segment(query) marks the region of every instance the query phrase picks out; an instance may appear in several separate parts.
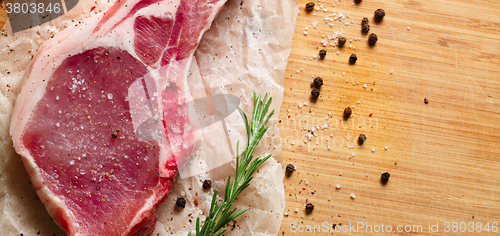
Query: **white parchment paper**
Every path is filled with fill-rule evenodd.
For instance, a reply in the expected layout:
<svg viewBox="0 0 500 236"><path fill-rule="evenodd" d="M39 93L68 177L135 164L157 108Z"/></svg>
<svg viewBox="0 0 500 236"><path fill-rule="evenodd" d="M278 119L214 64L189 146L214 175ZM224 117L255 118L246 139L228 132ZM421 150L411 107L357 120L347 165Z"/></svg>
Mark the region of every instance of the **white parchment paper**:
<svg viewBox="0 0 500 236"><path fill-rule="evenodd" d="M282 102L285 66L290 52L296 17L298 12L298 4L296 0L229 0L201 41L192 64L189 80L202 81L203 86L193 87L192 92L197 91L195 98L204 90L204 95L215 94L231 94L240 97L240 106L248 115L253 109L253 91L270 94L273 98L272 108L276 111L270 123L271 127L255 152L256 157L271 153L274 157L267 161L256 173L249 188L242 193L235 204L239 209L248 208L248 212L241 216L229 227L226 235L277 235L284 211L283 169L281 163L281 142L276 124L280 106ZM64 231L58 229L37 197L20 158L14 151L8 129L13 108L23 73L38 49L45 41L68 25L90 17L92 7L96 6L95 11L106 11L115 1L98 0L94 1L82 1L69 13L41 26L13 34L8 23L3 28L0 37L0 227L3 235L37 235L65 235ZM223 196L227 176L234 175L234 160L213 170L187 178L178 178L174 184L170 194L158 211L159 218L153 235L185 235L195 227L196 218L207 215L214 188ZM224 119L230 138L226 138L220 122L204 129L202 142L194 157L195 160L204 161L203 156L231 155L231 150L236 151L236 142L245 143L246 132L240 115L236 112ZM175 209L175 201L180 196L186 197L187 203L185 210ZM203 190L202 184L205 179L212 179L213 187L209 190Z"/></svg>

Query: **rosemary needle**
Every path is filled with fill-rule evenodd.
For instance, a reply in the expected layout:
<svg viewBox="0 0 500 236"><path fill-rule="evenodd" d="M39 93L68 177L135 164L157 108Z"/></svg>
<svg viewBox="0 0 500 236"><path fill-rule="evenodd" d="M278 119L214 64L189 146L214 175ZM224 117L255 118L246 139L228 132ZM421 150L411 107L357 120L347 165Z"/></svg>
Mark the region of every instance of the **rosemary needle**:
<svg viewBox="0 0 500 236"><path fill-rule="evenodd" d="M272 96L268 99L267 93L261 101L262 94L257 95L254 91L254 102L255 106L252 118L252 123L249 124L246 114L238 107L238 109L244 121L248 137L246 147L242 153L238 155L239 151L239 140L236 149L236 169L235 178L231 184L231 176L228 178L223 202L219 205L216 200L217 194L217 189L214 192L209 213L200 229L200 218L198 217L196 223L196 236L218 236L227 231L223 227L248 210L246 209L236 212L237 208L231 209L234 202L239 194L250 185L250 182L253 178L252 174L267 160L273 155L269 154L263 158L257 158L253 159L253 153L256 147L268 129L267 123L274 112L274 109L266 116L272 100ZM191 236L191 232L189 232L188 236Z"/></svg>

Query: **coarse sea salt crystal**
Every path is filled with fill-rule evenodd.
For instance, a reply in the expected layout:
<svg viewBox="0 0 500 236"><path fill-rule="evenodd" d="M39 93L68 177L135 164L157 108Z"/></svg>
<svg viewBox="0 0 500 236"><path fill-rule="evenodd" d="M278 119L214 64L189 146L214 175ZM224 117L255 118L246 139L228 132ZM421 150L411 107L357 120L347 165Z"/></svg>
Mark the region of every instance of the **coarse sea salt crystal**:
<svg viewBox="0 0 500 236"><path fill-rule="evenodd" d="M340 189L341 187L341 185L340 184L336 184L336 189Z"/></svg>
<svg viewBox="0 0 500 236"><path fill-rule="evenodd" d="M352 157L355 157L356 155L356 153L352 153Z"/></svg>
<svg viewBox="0 0 500 236"><path fill-rule="evenodd" d="M298 208L295 208L295 209L296 214L299 210Z"/></svg>
<svg viewBox="0 0 500 236"><path fill-rule="evenodd" d="M309 33L306 31L305 30L303 34L306 35Z"/></svg>
<svg viewBox="0 0 500 236"><path fill-rule="evenodd" d="M372 148L372 152L375 152L375 148Z"/></svg>
<svg viewBox="0 0 500 236"><path fill-rule="evenodd" d="M388 146L385 146L385 150L389 149L388 148Z"/></svg>
<svg viewBox="0 0 500 236"><path fill-rule="evenodd" d="M316 27L318 24L318 22L316 21L315 21L311 22L311 23L314 28L316 28Z"/></svg>
<svg viewBox="0 0 500 236"><path fill-rule="evenodd" d="M59 100L60 99L59 96L56 96L56 100Z"/></svg>
<svg viewBox="0 0 500 236"><path fill-rule="evenodd" d="M357 196L353 193L351 193L350 197L353 199Z"/></svg>
<svg viewBox="0 0 500 236"><path fill-rule="evenodd" d="M72 159L70 162L70 165L74 165L75 163L74 159L73 161Z"/></svg>

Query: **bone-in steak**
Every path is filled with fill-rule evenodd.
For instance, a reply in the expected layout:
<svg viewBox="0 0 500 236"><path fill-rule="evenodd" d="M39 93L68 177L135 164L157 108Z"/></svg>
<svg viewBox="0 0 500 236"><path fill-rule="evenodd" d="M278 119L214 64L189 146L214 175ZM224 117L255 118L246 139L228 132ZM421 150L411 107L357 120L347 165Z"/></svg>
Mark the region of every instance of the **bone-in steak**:
<svg viewBox="0 0 500 236"><path fill-rule="evenodd" d="M169 193L176 174L179 162L192 154L198 142L196 132L188 132L196 123L184 103L191 98L186 80L188 69L196 47L202 36L226 0L120 0L106 12L92 17L61 32L43 46L28 69L12 116L11 133L16 151L21 155L26 168L39 197L54 220L71 235L149 235L154 229L157 208ZM155 139L142 137L137 112L152 119L144 122L158 123L161 128ZM144 96L135 96L133 91L139 84ZM131 107L144 102L144 112Z"/></svg>

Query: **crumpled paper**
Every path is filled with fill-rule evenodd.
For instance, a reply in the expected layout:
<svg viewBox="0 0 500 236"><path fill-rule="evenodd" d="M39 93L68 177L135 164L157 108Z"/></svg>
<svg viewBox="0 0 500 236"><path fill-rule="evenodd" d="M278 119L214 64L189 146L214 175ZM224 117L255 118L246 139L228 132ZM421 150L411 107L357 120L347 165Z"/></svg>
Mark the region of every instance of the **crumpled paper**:
<svg viewBox="0 0 500 236"><path fill-rule="evenodd" d="M276 235L279 230L285 204L283 182L284 173L281 163L281 142L277 123L277 119L283 96L284 77L286 62L290 52L296 17L298 12L298 2L294 0L229 0L214 21L210 29L203 36L192 63L188 80L198 81L190 88L194 98L214 94L231 94L240 98L240 107L249 115L253 109L253 91L260 93L269 93L273 98L271 109L275 109L275 113L269 123L271 127L255 152L255 156L274 155L255 174L250 186L238 198L234 205L240 209L249 208L247 212L235 220L224 235ZM14 151L9 133L10 119L22 76L37 49L54 34L64 29L67 25L89 18L91 7L96 6L95 11L106 11L115 1L98 0L94 1L82 1L69 13L39 27L13 34L8 23L4 26L0 40L0 151L0 225L3 235L37 235L66 235L54 223L35 193L20 158ZM234 156L238 139L241 153L246 141L246 131L240 115L235 112L224 119L228 136L223 132L222 122L218 122L204 129L200 146L193 159L204 163L206 156L231 155L233 160L215 169L187 178L177 178L169 196L158 210L159 218L153 235L186 235L189 231L194 230L197 216L203 220L208 213L214 189L218 190L220 197L224 193L227 177L235 172ZM186 208L179 210L175 208L175 200L182 195L187 201ZM204 190L201 185L205 179L210 179L214 186L209 190Z"/></svg>

